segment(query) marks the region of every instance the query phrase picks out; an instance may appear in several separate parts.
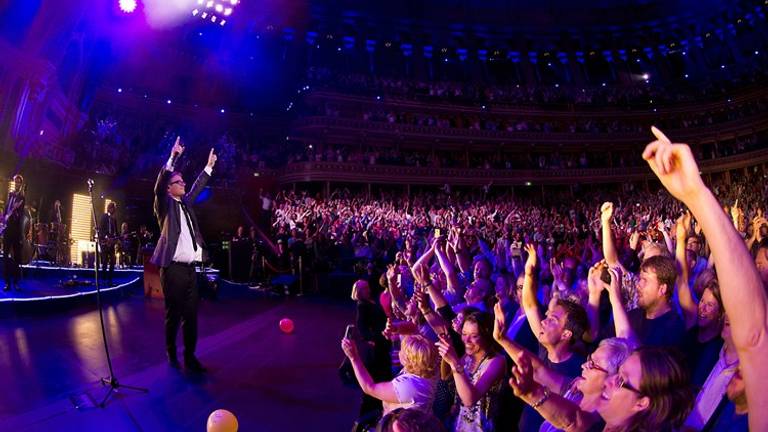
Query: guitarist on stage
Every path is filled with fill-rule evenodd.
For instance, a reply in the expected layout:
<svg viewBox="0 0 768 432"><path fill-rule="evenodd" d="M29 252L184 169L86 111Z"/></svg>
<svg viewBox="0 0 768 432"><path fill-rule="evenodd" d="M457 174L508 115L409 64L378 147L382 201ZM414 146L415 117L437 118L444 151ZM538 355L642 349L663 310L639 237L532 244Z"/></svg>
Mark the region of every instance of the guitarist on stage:
<svg viewBox="0 0 768 432"><path fill-rule="evenodd" d="M115 202L110 202L107 207L107 213L102 215L99 226L99 231L101 243L101 255L102 273L106 275L106 280L110 286L113 285L113 276L116 259L116 246L119 241L118 223L115 216L116 206ZM106 270L109 265L109 271Z"/></svg>
<svg viewBox="0 0 768 432"><path fill-rule="evenodd" d="M20 275L19 263L21 255L23 233L23 214L25 202L25 190L22 176L18 174L13 177L14 186L14 191L9 193L5 208L0 219L0 231L3 235L4 273L5 284L4 291L9 291L13 285L18 291Z"/></svg>

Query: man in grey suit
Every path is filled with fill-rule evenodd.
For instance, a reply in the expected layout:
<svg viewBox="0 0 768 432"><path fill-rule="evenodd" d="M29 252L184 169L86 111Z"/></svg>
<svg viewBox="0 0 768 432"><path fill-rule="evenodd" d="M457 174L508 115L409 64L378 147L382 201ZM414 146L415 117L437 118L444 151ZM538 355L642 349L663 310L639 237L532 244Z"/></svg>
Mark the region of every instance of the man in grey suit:
<svg viewBox="0 0 768 432"><path fill-rule="evenodd" d="M176 339L179 327L182 327L184 346L184 360L186 369L192 372L202 373L206 370L195 356L197 337L197 313L199 298L196 282L196 265L203 261L203 253L204 243L195 214L191 206L208 181L217 158L212 148L206 165L187 194L182 174L173 170L176 159L184 150L179 138L177 138L168 161L159 173L155 186L154 212L161 229L161 234L150 262L160 267L160 278L165 301L165 335L168 360L172 367L179 367L176 346Z"/></svg>

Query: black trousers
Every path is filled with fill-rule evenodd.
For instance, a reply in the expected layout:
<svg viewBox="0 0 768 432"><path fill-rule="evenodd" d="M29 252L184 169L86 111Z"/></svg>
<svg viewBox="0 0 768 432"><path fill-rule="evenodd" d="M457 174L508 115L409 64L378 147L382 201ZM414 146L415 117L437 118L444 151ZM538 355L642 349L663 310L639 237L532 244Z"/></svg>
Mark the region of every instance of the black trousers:
<svg viewBox="0 0 768 432"><path fill-rule="evenodd" d="M102 246L102 254L101 259L102 273L106 279L111 283L113 281L114 271L116 260L115 246L108 243Z"/></svg>
<svg viewBox="0 0 768 432"><path fill-rule="evenodd" d="M4 265L4 270L3 274L7 285L14 283L18 283L20 276L19 260L21 256L21 233L15 230L8 229L4 234L3 243Z"/></svg>
<svg viewBox="0 0 768 432"><path fill-rule="evenodd" d="M176 358L176 338L180 326L182 327L184 350L184 359L194 358L197 340L197 318L199 299L198 289L196 283L196 268L192 265L172 263L168 267L160 268L161 285L165 299L165 337L167 354L172 358Z"/></svg>

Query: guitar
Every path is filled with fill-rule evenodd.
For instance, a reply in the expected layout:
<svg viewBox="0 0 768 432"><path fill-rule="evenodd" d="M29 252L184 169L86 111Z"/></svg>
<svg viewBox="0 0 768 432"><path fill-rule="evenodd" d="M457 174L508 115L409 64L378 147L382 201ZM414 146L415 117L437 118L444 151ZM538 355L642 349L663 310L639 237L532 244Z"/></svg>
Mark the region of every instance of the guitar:
<svg viewBox="0 0 768 432"><path fill-rule="evenodd" d="M12 208L6 214L2 216L2 220L0 220L0 235L3 235L5 230L7 227L8 223L11 218L19 209L24 204L24 200L20 200L15 202Z"/></svg>
<svg viewBox="0 0 768 432"><path fill-rule="evenodd" d="M102 250L106 250L113 249L120 243L120 235L115 235L111 236L107 235L100 240L100 245Z"/></svg>

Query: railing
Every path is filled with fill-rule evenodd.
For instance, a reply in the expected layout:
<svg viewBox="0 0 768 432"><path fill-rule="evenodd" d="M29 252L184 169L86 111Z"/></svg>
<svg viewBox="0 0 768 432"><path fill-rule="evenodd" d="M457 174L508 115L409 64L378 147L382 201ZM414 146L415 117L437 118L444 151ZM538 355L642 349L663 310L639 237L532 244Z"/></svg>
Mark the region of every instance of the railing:
<svg viewBox="0 0 768 432"><path fill-rule="evenodd" d="M306 182L326 182L371 183L428 185L441 185L447 183L454 185L483 185L492 180L495 185L551 184L590 183L610 183L651 179L655 177L647 166L621 168L514 170L459 168L440 168L376 165L368 165L351 163L318 162L291 163L280 172L276 173L278 182L284 184ZM704 175L768 163L768 148L738 155L706 161L699 165Z"/></svg>
<svg viewBox="0 0 768 432"><path fill-rule="evenodd" d="M704 111L713 111L732 106L739 103L765 98L768 94L768 88L760 87L758 89L733 95L727 100L712 102L697 103L688 101L671 106L659 107L654 113L652 104L635 111L629 111L622 107L613 107L597 108L586 105L575 104L572 109L522 105L515 106L510 103L497 104L493 102L483 102L488 109L438 99L421 101L394 96L387 96L383 102L372 98L359 95L352 95L334 91L325 90L315 91L307 96L307 101L329 101L361 107L366 106L381 108L383 103L387 108L399 108L410 111L429 112L459 112L479 115L498 114L508 116L540 117L553 118L594 118L595 114L599 114L601 118L614 119L648 117L653 117L657 118L662 115L679 114L695 114Z"/></svg>
<svg viewBox="0 0 768 432"><path fill-rule="evenodd" d="M458 139L477 142L484 141L511 142L515 143L558 144L568 143L581 144L601 144L610 143L615 144L636 145L648 142L651 138L650 132L634 133L608 132L595 133L587 132L519 132L495 131L424 126L321 116L309 116L297 120L294 124L293 131L305 133L349 131L350 141L357 142L361 130L369 135L373 133L385 133L397 136L406 135L412 138L419 137L433 139ZM676 140L693 144L720 140L738 135L747 134L768 130L768 117L764 113L733 121L721 123L717 125L684 129L666 130L667 134Z"/></svg>

